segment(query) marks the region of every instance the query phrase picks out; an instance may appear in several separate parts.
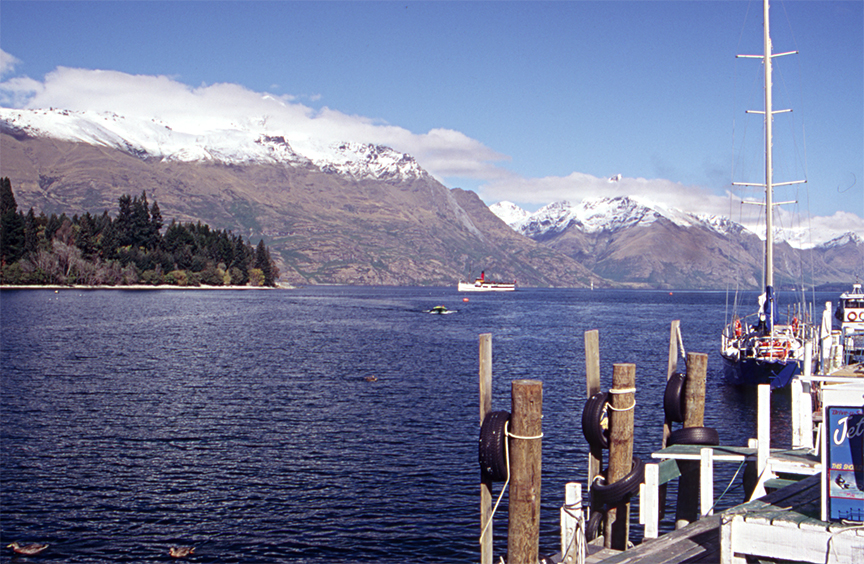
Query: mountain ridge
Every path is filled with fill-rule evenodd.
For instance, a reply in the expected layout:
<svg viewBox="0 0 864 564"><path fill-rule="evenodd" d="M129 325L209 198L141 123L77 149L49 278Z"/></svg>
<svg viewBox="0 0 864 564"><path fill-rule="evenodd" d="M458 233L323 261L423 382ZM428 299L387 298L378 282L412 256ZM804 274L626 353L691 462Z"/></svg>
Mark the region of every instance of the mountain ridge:
<svg viewBox="0 0 864 564"><path fill-rule="evenodd" d="M474 192L443 186L409 155L381 145L351 141L327 142L307 136L294 139L267 126L266 118L250 118L238 124L216 117L205 123L169 123L159 119L53 109L15 110L0 108L0 140L3 154L1 175L10 177L20 205L46 213L98 213L112 208L120 195L145 192L160 205L167 220L199 221L251 238L264 237L286 281L300 283L449 285L485 270L493 278L518 280L520 285L582 287L590 285L653 288L719 288L728 285L758 288L761 274L761 243L758 237L727 218L669 210L635 198L588 200L579 204L555 203L532 215L511 204L504 221L493 212L502 206L487 207ZM795 274L806 261L815 267L814 283L847 281L863 274L864 248L856 234L827 246L802 251L780 241L775 249L780 279L788 284L803 277ZM508 223L524 223L516 232Z"/></svg>
<svg viewBox="0 0 864 564"><path fill-rule="evenodd" d="M763 240L743 226L722 216L696 215L678 210L671 210L630 197L586 199L575 205L566 201L553 202L530 215L508 201L489 206L491 211L508 222L513 229L536 241L582 262L600 276L616 281L673 287L715 287L731 285L756 288L761 286ZM864 242L857 234L850 232L824 243L805 249L794 249L786 240L775 243L775 276L778 285L819 284L862 276L864 268Z"/></svg>

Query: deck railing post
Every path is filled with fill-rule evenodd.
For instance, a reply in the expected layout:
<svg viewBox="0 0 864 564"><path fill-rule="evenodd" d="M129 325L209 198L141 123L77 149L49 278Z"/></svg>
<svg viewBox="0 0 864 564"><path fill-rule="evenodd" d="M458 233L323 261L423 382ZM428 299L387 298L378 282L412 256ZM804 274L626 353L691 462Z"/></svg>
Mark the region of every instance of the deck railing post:
<svg viewBox="0 0 864 564"><path fill-rule="evenodd" d="M578 521L583 520L582 505L581 484L577 482L568 482L565 486L565 503L561 510L561 528L560 551L562 564L576 564L584 561L584 525L580 528ZM583 552L580 559L580 551Z"/></svg>

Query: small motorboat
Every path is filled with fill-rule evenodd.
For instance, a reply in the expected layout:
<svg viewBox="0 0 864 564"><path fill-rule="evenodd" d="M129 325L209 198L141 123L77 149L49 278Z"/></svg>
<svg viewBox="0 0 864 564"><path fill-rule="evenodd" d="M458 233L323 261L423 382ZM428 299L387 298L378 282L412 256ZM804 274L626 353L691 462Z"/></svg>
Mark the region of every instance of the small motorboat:
<svg viewBox="0 0 864 564"><path fill-rule="evenodd" d="M444 315L445 314L451 314L456 312L456 310L449 310L445 305L439 305L434 307L427 311L427 313Z"/></svg>

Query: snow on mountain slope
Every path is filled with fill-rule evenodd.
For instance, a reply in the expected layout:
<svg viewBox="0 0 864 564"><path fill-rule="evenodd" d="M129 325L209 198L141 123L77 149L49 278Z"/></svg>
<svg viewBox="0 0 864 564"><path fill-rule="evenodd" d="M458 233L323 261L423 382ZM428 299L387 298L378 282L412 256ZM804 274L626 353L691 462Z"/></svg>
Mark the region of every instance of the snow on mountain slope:
<svg viewBox="0 0 864 564"><path fill-rule="evenodd" d="M675 210L670 210L629 197L585 199L578 206L566 201L555 202L544 207L531 215L508 202L489 208L516 230L531 237L537 237L552 233L559 233L572 226L586 233L597 233L605 230L612 231L639 225L647 225L663 218L682 226L690 226L703 221L691 214ZM521 217L512 207L527 215Z"/></svg>
<svg viewBox="0 0 864 564"><path fill-rule="evenodd" d="M572 226L585 233L596 233L604 231L614 231L640 225L648 225L662 218L682 227L700 226L724 235L738 235L749 230L741 225L725 217L705 214L695 215L675 209L670 209L648 202L637 197L619 197L615 198L586 199L577 205L565 201L555 202L544 207L534 213L530 213L510 202L501 202L491 205L489 209L515 230L525 235L536 238L550 234L559 233Z"/></svg>
<svg viewBox="0 0 864 564"><path fill-rule="evenodd" d="M500 219L513 228L518 231L518 226L532 215L522 208L511 202L507 201L502 201L488 207L489 209Z"/></svg>
<svg viewBox="0 0 864 564"><path fill-rule="evenodd" d="M421 178L426 173L412 157L389 148L371 144L353 143L324 144L309 140L302 141L302 149L298 151L285 136L266 129L265 124L253 121L243 124L212 122L176 127L159 120L120 116L115 113L50 109L32 110L16 110L0 108L0 125L5 131L37 137L46 137L116 148L139 157L183 162L210 161L231 164L261 164L314 165L324 170L360 179L367 178L400 180Z"/></svg>
<svg viewBox="0 0 864 564"><path fill-rule="evenodd" d="M854 232L848 232L829 241L817 246L824 248L830 248L841 247L850 243L859 246L864 246L864 239Z"/></svg>

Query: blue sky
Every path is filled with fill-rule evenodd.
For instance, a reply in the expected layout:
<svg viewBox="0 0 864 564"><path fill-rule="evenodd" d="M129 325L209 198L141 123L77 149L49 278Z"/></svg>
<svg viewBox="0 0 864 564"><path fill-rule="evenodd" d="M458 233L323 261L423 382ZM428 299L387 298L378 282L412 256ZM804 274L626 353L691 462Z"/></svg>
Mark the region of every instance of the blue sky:
<svg viewBox="0 0 864 564"><path fill-rule="evenodd" d="M488 204L505 198L532 210L555 200L627 193L690 211L723 213L741 221L729 195L759 199L757 191L730 187L731 180L762 180L761 120L744 110L762 108L761 64L734 55L762 53L762 7L759 1L392 2L176 1L28 2L0 1L0 48L3 53L0 106L29 108L49 103L87 110L96 100L119 113L132 102L111 107L110 88L100 79L101 95L89 97L81 84L91 71L113 71L118 85L135 77L152 77L150 84L175 83L195 94L220 84L238 85L247 93L270 94L313 120L327 115L330 129L368 138L345 140L383 142L411 154L448 186L475 189ZM807 186L778 190L777 199L799 199L796 211L864 233L864 1L773 1L772 34L775 52L799 50L801 54L775 59L775 109L791 107L795 112L775 117L776 181L807 179ZM139 80L135 92L147 98L160 95ZM608 183L606 179L619 173L622 182Z"/></svg>

